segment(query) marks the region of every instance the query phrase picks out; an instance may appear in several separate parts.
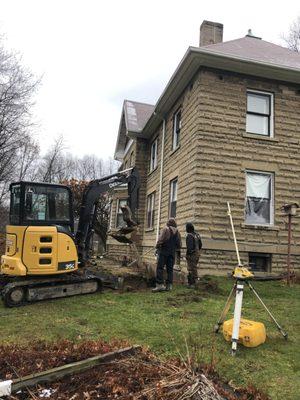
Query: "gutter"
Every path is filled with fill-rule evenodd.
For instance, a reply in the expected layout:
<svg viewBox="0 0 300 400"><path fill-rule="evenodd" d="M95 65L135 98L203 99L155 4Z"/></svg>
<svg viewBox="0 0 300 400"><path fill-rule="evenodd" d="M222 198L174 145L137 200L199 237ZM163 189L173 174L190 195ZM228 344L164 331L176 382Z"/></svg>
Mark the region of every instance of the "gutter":
<svg viewBox="0 0 300 400"><path fill-rule="evenodd" d="M160 228L161 212L162 192L163 172L164 156L165 138L166 124L166 120L164 117L163 121L162 140L161 149L161 153L160 172L159 193L158 215L157 223L156 240L157 241L159 236Z"/></svg>

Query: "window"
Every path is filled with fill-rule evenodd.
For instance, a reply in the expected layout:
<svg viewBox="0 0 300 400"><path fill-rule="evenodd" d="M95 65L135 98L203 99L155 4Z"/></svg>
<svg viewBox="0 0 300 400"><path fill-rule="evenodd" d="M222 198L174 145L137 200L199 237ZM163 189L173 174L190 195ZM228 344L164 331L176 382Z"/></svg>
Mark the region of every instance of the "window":
<svg viewBox="0 0 300 400"><path fill-rule="evenodd" d="M274 177L272 173L265 173L261 172L247 171L246 174L246 209L245 222L249 224L255 224L264 225L273 224L274 220L273 211L273 181Z"/></svg>
<svg viewBox="0 0 300 400"><path fill-rule="evenodd" d="M20 203L21 193L21 189L20 185L12 185L11 190L11 194L10 213L10 223L13 224L19 224L20 222Z"/></svg>
<svg viewBox="0 0 300 400"><path fill-rule="evenodd" d="M147 196L147 228L150 229L154 227L154 223L155 213L154 209L155 203L155 192L154 192Z"/></svg>
<svg viewBox="0 0 300 400"><path fill-rule="evenodd" d="M133 167L134 165L134 153L132 150L130 157L130 167Z"/></svg>
<svg viewBox="0 0 300 400"><path fill-rule="evenodd" d="M273 137L273 95L269 93L252 91L247 91L247 108L246 129L247 133L250 133Z"/></svg>
<svg viewBox="0 0 300 400"><path fill-rule="evenodd" d="M181 109L174 114L173 121L173 133L172 146L172 150L173 150L177 149L180 143L180 139L181 121Z"/></svg>
<svg viewBox="0 0 300 400"><path fill-rule="evenodd" d="M249 253L249 266L252 271L256 271L269 272L271 271L271 256L270 254L258 253Z"/></svg>
<svg viewBox="0 0 300 400"><path fill-rule="evenodd" d="M151 145L150 160L150 172L154 170L157 166L157 155L158 145L158 141L156 138Z"/></svg>
<svg viewBox="0 0 300 400"><path fill-rule="evenodd" d="M70 221L70 199L69 192L66 188L38 186L32 185L26 185L25 190L25 208L24 212L26 221Z"/></svg>
<svg viewBox="0 0 300 400"><path fill-rule="evenodd" d="M126 226L126 222L123 219L122 207L126 206L127 204L127 200L125 199L118 199L117 209L116 218L116 228L120 228L124 226Z"/></svg>
<svg viewBox="0 0 300 400"><path fill-rule="evenodd" d="M174 179L170 182L170 196L169 213L169 217L171 217L175 218L176 216L177 198L177 196L178 178Z"/></svg>

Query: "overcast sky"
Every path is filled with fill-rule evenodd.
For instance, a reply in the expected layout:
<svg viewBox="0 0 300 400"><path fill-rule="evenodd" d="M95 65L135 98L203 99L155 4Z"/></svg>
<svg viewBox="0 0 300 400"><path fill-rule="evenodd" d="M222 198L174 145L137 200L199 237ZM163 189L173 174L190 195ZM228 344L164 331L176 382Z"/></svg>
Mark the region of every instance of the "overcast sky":
<svg viewBox="0 0 300 400"><path fill-rule="evenodd" d="M42 84L36 97L34 116L39 125L37 133L43 152L59 134L63 134L69 151L77 155L92 154L105 158L113 156L123 100L128 99L154 104L189 46L197 46L199 42L199 28L202 21L206 19L224 24L224 41L245 36L250 27L254 34L274 43L282 44L280 35L288 30L290 25L300 13L300 0L288 0L278 2L257 0L248 1L152 0L112 0L108 1L94 0L1 0L0 30L6 37L5 46L23 54L23 62L38 76L43 75Z"/></svg>

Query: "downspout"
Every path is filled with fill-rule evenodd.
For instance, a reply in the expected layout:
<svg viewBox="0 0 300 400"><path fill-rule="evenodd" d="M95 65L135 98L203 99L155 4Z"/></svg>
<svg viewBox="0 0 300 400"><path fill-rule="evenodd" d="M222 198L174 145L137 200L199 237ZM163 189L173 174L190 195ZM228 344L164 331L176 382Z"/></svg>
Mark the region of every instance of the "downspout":
<svg viewBox="0 0 300 400"><path fill-rule="evenodd" d="M158 214L157 224L156 241L157 241L159 236L160 228L161 210L162 192L163 174L164 154L165 139L166 121L164 117L163 121L162 140L161 154L160 171L160 176L159 191L159 195Z"/></svg>

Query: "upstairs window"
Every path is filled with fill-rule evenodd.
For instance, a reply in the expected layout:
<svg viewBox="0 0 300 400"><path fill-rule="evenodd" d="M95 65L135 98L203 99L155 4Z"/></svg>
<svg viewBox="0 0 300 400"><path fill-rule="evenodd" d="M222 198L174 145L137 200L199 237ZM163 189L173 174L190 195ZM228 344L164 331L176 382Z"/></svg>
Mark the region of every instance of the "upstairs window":
<svg viewBox="0 0 300 400"><path fill-rule="evenodd" d="M247 224L260 225L270 225L274 223L273 206L274 201L273 196L273 181L274 177L272 173L265 173L261 172L247 171L246 174L246 200L245 221Z"/></svg>
<svg viewBox="0 0 300 400"><path fill-rule="evenodd" d="M127 200L125 199L118 199L117 209L116 218L116 228L120 228L126 226L126 223L123 218L122 207L123 207L127 205Z"/></svg>
<svg viewBox="0 0 300 400"><path fill-rule="evenodd" d="M150 172L152 172L157 166L157 159L158 145L158 141L156 138L151 145L150 158Z"/></svg>
<svg viewBox="0 0 300 400"><path fill-rule="evenodd" d="M247 108L246 129L247 133L249 133L272 137L273 137L273 95L269 93L264 92L252 91L247 91Z"/></svg>
<svg viewBox="0 0 300 400"><path fill-rule="evenodd" d="M178 178L177 177L170 182L170 196L169 213L169 217L173 217L174 218L176 217L177 201L178 180Z"/></svg>
<svg viewBox="0 0 300 400"><path fill-rule="evenodd" d="M154 212L155 202L155 192L154 192L147 196L147 229L152 229L154 226L155 210Z"/></svg>
<svg viewBox="0 0 300 400"><path fill-rule="evenodd" d="M172 150L174 150L178 148L180 143L180 139L181 123L181 110L179 110L174 114L173 121L173 131L172 146Z"/></svg>

